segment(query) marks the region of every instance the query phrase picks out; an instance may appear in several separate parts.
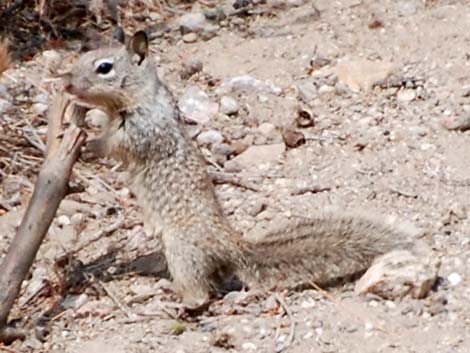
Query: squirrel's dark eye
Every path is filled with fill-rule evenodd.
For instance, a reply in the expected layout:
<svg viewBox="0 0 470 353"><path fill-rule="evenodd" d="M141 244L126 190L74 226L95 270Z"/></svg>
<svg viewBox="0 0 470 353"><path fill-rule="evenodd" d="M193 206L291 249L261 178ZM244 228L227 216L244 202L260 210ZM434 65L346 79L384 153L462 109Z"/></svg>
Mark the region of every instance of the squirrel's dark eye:
<svg viewBox="0 0 470 353"><path fill-rule="evenodd" d="M113 68L113 64L109 62L102 62L96 69L96 73L101 74L105 74L109 73L112 69Z"/></svg>

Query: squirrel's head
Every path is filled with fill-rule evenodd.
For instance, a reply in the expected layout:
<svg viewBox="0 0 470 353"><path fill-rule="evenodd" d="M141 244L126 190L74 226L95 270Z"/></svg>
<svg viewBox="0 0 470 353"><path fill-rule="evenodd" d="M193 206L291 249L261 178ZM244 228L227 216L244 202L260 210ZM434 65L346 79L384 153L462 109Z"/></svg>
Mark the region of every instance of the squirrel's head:
<svg viewBox="0 0 470 353"><path fill-rule="evenodd" d="M129 104L133 97L145 83L145 79L149 74L147 69L148 39L144 31L136 32L125 45L123 31L114 36L120 42L118 46L93 50L80 56L74 64L69 72L63 75L64 81L64 89L77 98L80 103L90 107L97 107L120 110Z"/></svg>

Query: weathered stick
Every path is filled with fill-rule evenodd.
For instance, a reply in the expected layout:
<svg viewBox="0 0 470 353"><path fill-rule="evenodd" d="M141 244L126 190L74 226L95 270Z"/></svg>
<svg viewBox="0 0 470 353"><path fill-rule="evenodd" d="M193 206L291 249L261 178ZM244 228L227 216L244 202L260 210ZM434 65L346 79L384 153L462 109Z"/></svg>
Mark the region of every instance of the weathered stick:
<svg viewBox="0 0 470 353"><path fill-rule="evenodd" d="M38 177L31 200L20 225L7 253L0 267L0 342L8 343L18 338L24 338L24 333L7 326L8 315L19 293L22 283L29 271L40 245L43 240L54 217L61 201L67 194L69 180L72 168L78 157L86 138L85 132L73 124L64 125L64 116L69 103L63 94L57 94L49 110L48 143L46 156ZM79 121L83 112L77 108L72 110L72 121Z"/></svg>

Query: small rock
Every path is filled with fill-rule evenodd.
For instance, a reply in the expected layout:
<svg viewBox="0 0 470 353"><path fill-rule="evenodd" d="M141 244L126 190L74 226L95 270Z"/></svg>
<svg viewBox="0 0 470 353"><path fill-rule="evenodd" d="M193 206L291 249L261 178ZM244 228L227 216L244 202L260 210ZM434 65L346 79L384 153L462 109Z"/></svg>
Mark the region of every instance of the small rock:
<svg viewBox="0 0 470 353"><path fill-rule="evenodd" d="M223 137L221 133L215 130L208 130L210 131L205 131L200 133L197 137L197 141L198 145L202 146L213 145L219 143L223 141Z"/></svg>
<svg viewBox="0 0 470 353"><path fill-rule="evenodd" d="M282 89L276 86L269 81L263 81L255 78L249 75L244 75L240 76L236 76L226 80L223 82L217 91L218 94L224 94L232 92L243 93L270 93L278 95L282 92Z"/></svg>
<svg viewBox="0 0 470 353"><path fill-rule="evenodd" d="M368 26L369 29L376 29L381 28L384 26L383 21L379 18L378 18L376 14L373 13L370 17L369 19Z"/></svg>
<svg viewBox="0 0 470 353"><path fill-rule="evenodd" d="M231 24L236 26L240 26L245 24L245 20L243 18L237 17L232 17L231 20Z"/></svg>
<svg viewBox="0 0 470 353"><path fill-rule="evenodd" d="M2 114L4 113L12 107L12 103L11 102L4 99L0 98L0 114Z"/></svg>
<svg viewBox="0 0 470 353"><path fill-rule="evenodd" d="M36 95L31 100L35 103L39 103L48 104L49 99L49 95L46 93L40 93Z"/></svg>
<svg viewBox="0 0 470 353"><path fill-rule="evenodd" d="M445 296L441 296L432 300L432 301L429 306L428 311L432 316L435 316L448 311L446 306L448 302L447 298Z"/></svg>
<svg viewBox="0 0 470 353"><path fill-rule="evenodd" d="M276 126L270 123L262 123L258 128L257 130L265 137L268 142L281 142L282 138L280 133L276 127Z"/></svg>
<svg viewBox="0 0 470 353"><path fill-rule="evenodd" d="M82 213L77 213L73 215L70 220L72 225L78 225L82 224L85 220L86 218L84 214Z"/></svg>
<svg viewBox="0 0 470 353"><path fill-rule="evenodd" d="M231 138L235 140L238 140L243 138L247 135L246 131L243 127L241 128L237 128L232 131Z"/></svg>
<svg viewBox="0 0 470 353"><path fill-rule="evenodd" d="M285 151L285 145L283 144L259 145L250 147L231 160L226 162L224 167L228 171L239 171L250 168L254 167L258 167L264 163L276 162L280 160L282 156Z"/></svg>
<svg viewBox="0 0 470 353"><path fill-rule="evenodd" d="M285 129L282 135L284 142L288 147L293 148L297 147L305 143L305 136L299 131L294 130L290 129Z"/></svg>
<svg viewBox="0 0 470 353"><path fill-rule="evenodd" d="M458 273L454 272L447 277L447 279L452 286L456 286L457 285L461 282L462 278Z"/></svg>
<svg viewBox="0 0 470 353"><path fill-rule="evenodd" d="M42 56L46 61L51 62L56 62L61 60L61 55L55 50L46 50L42 52Z"/></svg>
<svg viewBox="0 0 470 353"><path fill-rule="evenodd" d="M254 142L254 136L252 135L246 135L240 140L232 141L232 146L233 146L235 150L235 154L237 154L237 155L242 153L250 147Z"/></svg>
<svg viewBox="0 0 470 353"><path fill-rule="evenodd" d="M114 311L114 303L109 299L103 298L99 300L92 300L88 301L79 307L76 312L78 317L82 317L95 316L103 318L108 315Z"/></svg>
<svg viewBox="0 0 470 353"><path fill-rule="evenodd" d="M226 143L214 143L211 149L211 152L215 155L220 155L226 157L228 157L235 154L236 152L235 148L231 145Z"/></svg>
<svg viewBox="0 0 470 353"><path fill-rule="evenodd" d="M195 33L191 33L184 34L182 38L185 43L193 43L197 41L198 37L199 36Z"/></svg>
<svg viewBox="0 0 470 353"><path fill-rule="evenodd" d="M257 97L259 102L261 103L265 103L269 101L269 98L267 96L263 95L258 95Z"/></svg>
<svg viewBox="0 0 470 353"><path fill-rule="evenodd" d="M267 1L268 5L274 9L280 9L285 10L289 9L293 7L299 7L303 5L308 1L306 0L271 0Z"/></svg>
<svg viewBox="0 0 470 353"><path fill-rule="evenodd" d="M50 279L50 273L48 273L48 268L41 264L33 269L31 277L28 282L24 298L28 298L34 295L46 285ZM23 297L19 298L19 305L25 305Z"/></svg>
<svg viewBox="0 0 470 353"><path fill-rule="evenodd" d="M62 301L61 306L66 309L77 309L79 308L86 303L89 299L87 295L83 293L82 294L76 295L69 295Z"/></svg>
<svg viewBox="0 0 470 353"><path fill-rule="evenodd" d="M203 30L207 23L206 17L201 13L189 13L182 16L178 19L178 23L180 30L183 35L192 32L198 32Z"/></svg>
<svg viewBox="0 0 470 353"><path fill-rule="evenodd" d="M194 58L190 58L190 59L184 62L183 65L183 69L180 75L182 79L187 79L191 77L193 75L202 71L203 67L203 64L201 60Z"/></svg>
<svg viewBox="0 0 470 353"><path fill-rule="evenodd" d="M407 129L412 133L412 134L418 137L422 137L426 136L429 132L427 128L423 126L412 126Z"/></svg>
<svg viewBox="0 0 470 353"><path fill-rule="evenodd" d="M386 299L390 299L401 298L407 295L417 299L426 297L436 281L441 261L431 254L426 255L424 254L417 255L405 250L397 250L388 253L378 258L360 280L356 283L355 290L356 294L364 295L368 293L372 293Z"/></svg>
<svg viewBox="0 0 470 353"><path fill-rule="evenodd" d="M417 11L417 5L415 1L402 1L397 3L397 8L399 15L404 17L414 15Z"/></svg>
<svg viewBox="0 0 470 353"><path fill-rule="evenodd" d="M317 97L317 90L314 84L311 80L303 80L296 85L298 96L300 100L307 104Z"/></svg>
<svg viewBox="0 0 470 353"><path fill-rule="evenodd" d="M228 96L223 96L220 101L220 112L227 115L233 115L238 113L239 109L239 105L237 101L233 98Z"/></svg>
<svg viewBox="0 0 470 353"><path fill-rule="evenodd" d="M319 94L328 94L336 91L334 86L327 85L323 85L318 89Z"/></svg>
<svg viewBox="0 0 470 353"><path fill-rule="evenodd" d="M215 37L220 29L220 26L212 24L207 24L204 28L199 34L203 40L207 41Z"/></svg>
<svg viewBox="0 0 470 353"><path fill-rule="evenodd" d="M335 68L335 72L339 81L345 83L352 91L357 92L361 90L368 91L377 83L384 80L391 75L394 67L391 62L379 61L372 61L363 59L365 60L349 61L343 61L337 64Z"/></svg>
<svg viewBox="0 0 470 353"><path fill-rule="evenodd" d="M204 14L207 19L209 20L216 21L220 21L226 18L227 17L223 10L224 9L220 7L216 7L214 8L210 8L206 10L205 10Z"/></svg>
<svg viewBox="0 0 470 353"><path fill-rule="evenodd" d="M62 215L57 218L58 223L62 225L70 225L71 223L70 219L69 217L65 215Z"/></svg>
<svg viewBox="0 0 470 353"><path fill-rule="evenodd" d="M405 89L400 91L399 91L397 95L397 100L401 102L409 102L413 101L416 97L416 93L415 90L411 89Z"/></svg>
<svg viewBox="0 0 470 353"><path fill-rule="evenodd" d="M43 350L43 345L41 341L34 337L28 337L24 342L24 346L25 346L32 349L32 351L39 351Z"/></svg>
<svg viewBox="0 0 470 353"><path fill-rule="evenodd" d="M287 0L287 2L290 6L295 7L299 7L307 3L307 0Z"/></svg>
<svg viewBox="0 0 470 353"><path fill-rule="evenodd" d="M37 113L39 115L44 115L46 112L48 108L48 105L44 103L34 103L32 106L33 109L35 113Z"/></svg>
<svg viewBox="0 0 470 353"><path fill-rule="evenodd" d="M232 5L234 9L238 9L243 8L249 6L252 1L250 0L237 0L233 1L229 1L234 5Z"/></svg>
<svg viewBox="0 0 470 353"><path fill-rule="evenodd" d="M309 65L310 70L315 71L316 71L327 65L331 64L331 60L322 56L316 55L310 60Z"/></svg>
<svg viewBox="0 0 470 353"><path fill-rule="evenodd" d="M267 205L267 204L265 200L258 200L260 199L256 200L252 203L249 204L247 208L247 212L250 216L254 217L266 209Z"/></svg>
<svg viewBox="0 0 470 353"><path fill-rule="evenodd" d="M277 301L274 295L270 295L265 301L263 307L264 307L264 311L268 312L271 311L276 310L278 307L279 306Z"/></svg>
<svg viewBox="0 0 470 353"><path fill-rule="evenodd" d="M447 129L447 130L451 130L466 131L470 129L470 114L464 114L466 115L456 116L449 116L443 119L442 122L443 127ZM0 107L0 111L1 113L1 109Z"/></svg>
<svg viewBox="0 0 470 353"><path fill-rule="evenodd" d="M218 110L218 104L212 102L208 96L203 90L196 86L189 86L181 97L178 102L178 106L184 118L190 123L204 124L208 122L217 114Z"/></svg>
<svg viewBox="0 0 470 353"><path fill-rule="evenodd" d="M228 293L223 297L224 304L238 304L243 302L248 296L248 292L244 291L232 291Z"/></svg>
<svg viewBox="0 0 470 353"><path fill-rule="evenodd" d="M153 22L158 22L163 20L162 14L161 16L159 13L155 12L150 12L148 16L149 19Z"/></svg>
<svg viewBox="0 0 470 353"><path fill-rule="evenodd" d="M231 350L235 348L234 342L233 341L233 337L227 333L217 333L212 337L211 342L210 342L212 346L222 348L226 350Z"/></svg>
<svg viewBox="0 0 470 353"><path fill-rule="evenodd" d="M244 350L255 351L257 350L257 346L254 343L250 342L246 342L242 344L242 349Z"/></svg>

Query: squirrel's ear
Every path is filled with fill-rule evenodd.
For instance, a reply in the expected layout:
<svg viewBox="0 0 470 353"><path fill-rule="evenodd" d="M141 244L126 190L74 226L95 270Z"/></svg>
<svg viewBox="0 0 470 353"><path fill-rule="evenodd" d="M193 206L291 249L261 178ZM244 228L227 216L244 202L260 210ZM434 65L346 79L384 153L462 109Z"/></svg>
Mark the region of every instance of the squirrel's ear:
<svg viewBox="0 0 470 353"><path fill-rule="evenodd" d="M125 33L122 27L120 26L118 26L114 31L112 36L112 40L119 43L124 44L125 42Z"/></svg>
<svg viewBox="0 0 470 353"><path fill-rule="evenodd" d="M145 58L147 54L148 50L148 38L145 32L143 31L137 31L130 40L127 47L128 51L133 59L137 54L138 58L137 62L139 66Z"/></svg>

